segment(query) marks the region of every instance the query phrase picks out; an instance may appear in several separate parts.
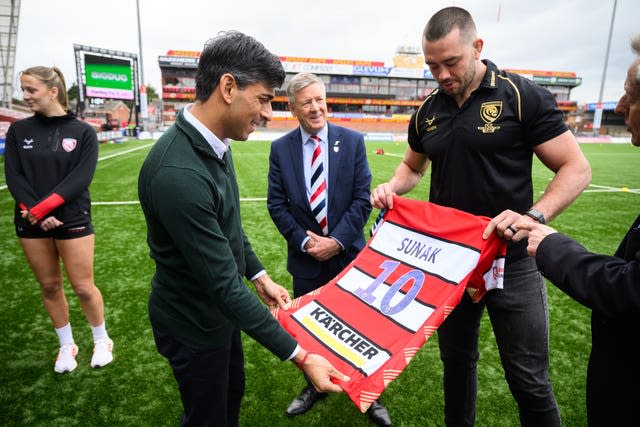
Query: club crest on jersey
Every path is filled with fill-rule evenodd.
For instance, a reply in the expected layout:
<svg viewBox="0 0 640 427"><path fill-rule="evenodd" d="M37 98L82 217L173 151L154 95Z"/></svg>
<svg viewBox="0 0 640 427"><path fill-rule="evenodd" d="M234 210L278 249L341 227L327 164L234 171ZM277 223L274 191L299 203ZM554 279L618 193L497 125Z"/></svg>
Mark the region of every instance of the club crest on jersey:
<svg viewBox="0 0 640 427"><path fill-rule="evenodd" d="M63 138L62 143L62 147L66 152L70 152L74 150L76 148L77 144L77 140L73 138Z"/></svg>
<svg viewBox="0 0 640 427"><path fill-rule="evenodd" d="M494 126L492 123L500 117L502 110L502 101L492 101L490 102L486 102L481 104L480 111L480 115L482 119L485 123L485 125L481 127L476 128L483 133L492 133L500 129L500 126Z"/></svg>
<svg viewBox="0 0 640 427"><path fill-rule="evenodd" d="M32 149L33 147L33 145L30 145L34 142L33 138L29 139L25 138L23 141L24 144L26 144L21 147L24 149Z"/></svg>

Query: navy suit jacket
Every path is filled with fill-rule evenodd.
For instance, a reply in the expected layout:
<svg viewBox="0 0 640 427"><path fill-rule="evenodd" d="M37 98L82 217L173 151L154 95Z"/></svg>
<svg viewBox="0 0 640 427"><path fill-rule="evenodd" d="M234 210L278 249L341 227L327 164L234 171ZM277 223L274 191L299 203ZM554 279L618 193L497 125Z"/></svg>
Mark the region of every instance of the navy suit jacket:
<svg viewBox="0 0 640 427"><path fill-rule="evenodd" d="M371 212L370 197L371 174L368 165L363 135L342 127L328 124L328 138L327 145L329 161L328 203L327 207L329 235L335 238L344 245L344 250L336 256L344 267L352 261L365 244L363 229ZM323 263L316 260L301 250L301 244L307 236L306 231L310 230L319 235L323 234L312 212L305 187L301 132L299 127L284 136L273 141L271 145L267 204L270 215L274 223L287 242L288 248L287 268L292 276L307 279L313 279L321 273Z"/></svg>
<svg viewBox="0 0 640 427"><path fill-rule="evenodd" d="M640 371L637 367L640 318L640 216L638 216L613 256L600 255L589 252L582 246L568 237L558 233L551 234L543 239L537 250L536 259L540 271L559 288L580 303L592 310L591 328L592 336L592 345L587 374L587 413L590 426L611 425L632 425L638 422L637 412L639 400L637 389L640 379Z"/></svg>

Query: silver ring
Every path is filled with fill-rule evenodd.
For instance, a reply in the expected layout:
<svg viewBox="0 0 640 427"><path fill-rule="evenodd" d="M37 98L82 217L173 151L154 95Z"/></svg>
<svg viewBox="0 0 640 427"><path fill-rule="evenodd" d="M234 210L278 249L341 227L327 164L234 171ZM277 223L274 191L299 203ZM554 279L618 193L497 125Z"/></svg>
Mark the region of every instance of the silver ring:
<svg viewBox="0 0 640 427"><path fill-rule="evenodd" d="M518 231L518 230L514 228L514 227L510 225L511 226L506 227L515 235Z"/></svg>

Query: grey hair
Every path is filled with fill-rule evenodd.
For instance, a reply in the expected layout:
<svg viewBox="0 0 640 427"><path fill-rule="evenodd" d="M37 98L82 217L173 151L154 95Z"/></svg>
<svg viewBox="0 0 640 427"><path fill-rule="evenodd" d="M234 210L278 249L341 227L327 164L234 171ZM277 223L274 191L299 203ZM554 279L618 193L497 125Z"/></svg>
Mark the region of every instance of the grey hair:
<svg viewBox="0 0 640 427"><path fill-rule="evenodd" d="M295 100L295 94L299 91L312 84L318 84L326 96L326 89L323 81L319 77L314 74L306 72L302 72L295 75L290 81L287 87L286 93L287 91L288 100L290 104L294 104Z"/></svg>
<svg viewBox="0 0 640 427"><path fill-rule="evenodd" d="M634 53L640 58L640 34L639 34L635 36L634 36L631 41L631 47ZM636 70L635 79L634 83L635 85L640 87L640 63L639 61Z"/></svg>

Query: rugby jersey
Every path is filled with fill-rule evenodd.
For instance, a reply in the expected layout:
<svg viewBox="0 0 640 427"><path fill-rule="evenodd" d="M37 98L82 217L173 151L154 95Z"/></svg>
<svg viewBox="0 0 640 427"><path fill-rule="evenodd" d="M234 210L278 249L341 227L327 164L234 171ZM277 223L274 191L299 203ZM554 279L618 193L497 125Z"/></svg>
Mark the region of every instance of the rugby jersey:
<svg viewBox="0 0 640 427"><path fill-rule="evenodd" d="M322 354L339 370L351 378L349 382L340 384L361 411L365 412L388 384L398 376L421 347L459 302L466 288L477 302L488 290L502 287L506 241L494 233L486 240L482 239L483 232L490 219L426 202L394 196L394 208L386 212L374 235L352 263L328 284L294 300L289 311L275 310L274 315L305 349Z"/></svg>
<svg viewBox="0 0 640 427"><path fill-rule="evenodd" d="M66 227L91 222L89 186L95 171L98 155L98 142L96 133L90 125L76 119L72 112L62 116L47 117L37 113L28 118L14 122L7 131L5 149L5 175L8 188L16 201L14 220L16 225L29 226L29 222L21 217L20 211L26 209L39 220L51 215L63 222Z"/></svg>

